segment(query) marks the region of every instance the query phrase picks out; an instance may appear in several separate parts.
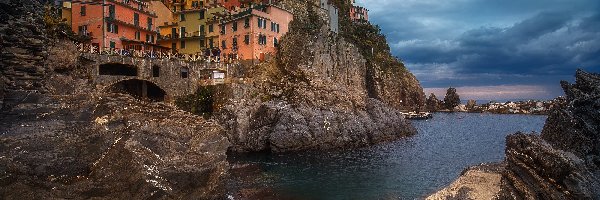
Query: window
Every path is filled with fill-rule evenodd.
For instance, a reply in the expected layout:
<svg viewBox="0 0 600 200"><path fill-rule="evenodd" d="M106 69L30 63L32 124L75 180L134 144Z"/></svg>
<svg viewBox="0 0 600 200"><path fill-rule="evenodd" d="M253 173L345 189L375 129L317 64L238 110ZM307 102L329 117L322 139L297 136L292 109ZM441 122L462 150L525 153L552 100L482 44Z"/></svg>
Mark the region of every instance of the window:
<svg viewBox="0 0 600 200"><path fill-rule="evenodd" d="M177 35L177 28L172 28L171 35L172 38L175 38Z"/></svg>
<svg viewBox="0 0 600 200"><path fill-rule="evenodd" d="M152 24L153 26L152 19L153 18L148 17L147 20L147 26L148 30L152 30Z"/></svg>
<svg viewBox="0 0 600 200"><path fill-rule="evenodd" d="M180 43L180 47L181 49L185 49L186 45L185 41L181 41Z"/></svg>
<svg viewBox="0 0 600 200"><path fill-rule="evenodd" d="M202 9L199 13L199 18L201 19L205 19L205 11L203 10Z"/></svg>
<svg viewBox="0 0 600 200"><path fill-rule="evenodd" d="M171 47L173 51L177 49L177 47L176 43L173 43L172 42Z"/></svg>
<svg viewBox="0 0 600 200"><path fill-rule="evenodd" d="M245 35L244 38L244 42L247 46L250 42L250 36L249 35Z"/></svg>
<svg viewBox="0 0 600 200"><path fill-rule="evenodd" d="M261 28L266 29L266 25L267 21L266 19L258 18L258 27Z"/></svg>
<svg viewBox="0 0 600 200"><path fill-rule="evenodd" d="M277 23L271 22L271 31L279 33L279 24Z"/></svg>
<svg viewBox="0 0 600 200"><path fill-rule="evenodd" d="M117 48L116 47L116 43L112 41L110 41L109 45L111 49Z"/></svg>
<svg viewBox="0 0 600 200"><path fill-rule="evenodd" d="M150 35L148 34L145 35L146 41L147 42L149 43L150 41Z"/></svg>
<svg viewBox="0 0 600 200"><path fill-rule="evenodd" d="M192 1L192 7L194 8L198 8L199 6L199 2L197 1Z"/></svg>
<svg viewBox="0 0 600 200"><path fill-rule="evenodd" d="M140 32L138 31L136 31L135 34L135 38L136 40L140 40L141 36Z"/></svg>
<svg viewBox="0 0 600 200"><path fill-rule="evenodd" d="M88 35L87 29L87 25L81 25L83 26L78 26L78 34L81 35Z"/></svg>
<svg viewBox="0 0 600 200"><path fill-rule="evenodd" d="M205 26L204 25L200 25L199 28L200 35L204 35L205 31Z"/></svg>
<svg viewBox="0 0 600 200"><path fill-rule="evenodd" d="M181 68L180 70L180 74L181 78L188 78L189 74L189 69L184 67L185 68Z"/></svg>
<svg viewBox="0 0 600 200"><path fill-rule="evenodd" d="M232 48L236 49L237 47L237 38L233 38L232 43Z"/></svg>
<svg viewBox="0 0 600 200"><path fill-rule="evenodd" d="M81 6L80 15L82 16L86 16L86 6Z"/></svg>
<svg viewBox="0 0 600 200"><path fill-rule="evenodd" d="M221 25L221 29L220 33L222 34L226 34L226 26L225 25Z"/></svg>
<svg viewBox="0 0 600 200"><path fill-rule="evenodd" d="M118 25L117 25L113 23L107 23L107 32L118 34Z"/></svg>
<svg viewBox="0 0 600 200"><path fill-rule="evenodd" d="M232 25L232 30L233 32L237 31L237 23L238 25L237 21L234 21Z"/></svg>
<svg viewBox="0 0 600 200"><path fill-rule="evenodd" d="M160 73L160 67L155 65L153 65L152 68L152 77L159 77Z"/></svg>
<svg viewBox="0 0 600 200"><path fill-rule="evenodd" d="M221 43L221 45L222 49L226 49L226 42L224 39Z"/></svg>
<svg viewBox="0 0 600 200"><path fill-rule="evenodd" d="M134 24L135 26L139 26L139 14L138 13L134 13Z"/></svg>
<svg viewBox="0 0 600 200"><path fill-rule="evenodd" d="M199 40L200 48L204 48L206 45L205 44L205 40L202 38Z"/></svg>
<svg viewBox="0 0 600 200"><path fill-rule="evenodd" d="M209 41L209 46L210 48L214 48L214 42L213 38L210 38Z"/></svg>
<svg viewBox="0 0 600 200"><path fill-rule="evenodd" d="M276 47L278 46L278 41L276 37L274 37L273 40L273 46Z"/></svg>
<svg viewBox="0 0 600 200"><path fill-rule="evenodd" d="M185 18L185 14L180 14L180 21L185 21L186 19Z"/></svg>
<svg viewBox="0 0 600 200"><path fill-rule="evenodd" d="M265 35L260 34L259 36L258 43L260 45L266 45L267 43L267 36Z"/></svg>
<svg viewBox="0 0 600 200"><path fill-rule="evenodd" d="M246 28L250 27L250 19L249 18L245 18L244 21L244 28Z"/></svg>
<svg viewBox="0 0 600 200"><path fill-rule="evenodd" d="M181 38L185 37L186 33L186 27L180 27L180 36Z"/></svg>
<svg viewBox="0 0 600 200"><path fill-rule="evenodd" d="M209 33L215 32L214 31L214 29L213 24L210 24L208 27Z"/></svg>
<svg viewBox="0 0 600 200"><path fill-rule="evenodd" d="M115 17L115 12L116 14L115 9L115 5L109 5L109 18L114 19Z"/></svg>

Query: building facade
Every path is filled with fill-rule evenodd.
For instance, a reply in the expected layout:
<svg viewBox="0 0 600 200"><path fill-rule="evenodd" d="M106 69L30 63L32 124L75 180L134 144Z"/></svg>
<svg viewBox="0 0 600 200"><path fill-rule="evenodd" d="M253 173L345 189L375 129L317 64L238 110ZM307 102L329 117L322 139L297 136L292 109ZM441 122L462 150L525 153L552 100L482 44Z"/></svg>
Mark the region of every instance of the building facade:
<svg viewBox="0 0 600 200"><path fill-rule="evenodd" d="M290 12L278 7L271 5L259 5L236 14L221 24L220 29L220 40L222 52L224 59L237 59L247 61L258 62L263 60L267 57L276 53L278 43L281 38L289 29L289 23L293 20L293 16Z"/></svg>
<svg viewBox="0 0 600 200"><path fill-rule="evenodd" d="M368 11L366 8L359 6L355 5L350 8L350 19L354 21L368 21L369 17L368 16Z"/></svg>
<svg viewBox="0 0 600 200"><path fill-rule="evenodd" d="M147 2L136 0L91 0L87 1L73 1L71 4L71 25L74 32L80 35L90 36L92 45L102 48L110 48L144 50L155 50L161 48L155 43L158 33L154 23L158 16L150 10Z"/></svg>
<svg viewBox="0 0 600 200"><path fill-rule="evenodd" d="M225 9L221 4L222 0L201 1L171 0L169 1L164 1L172 14L171 21L163 24L159 26L161 36L159 40L159 44L164 47L169 48L179 53L186 54L199 54L204 52L208 48L217 48L214 41L210 47L209 40L217 41L213 37L218 37L217 26L221 15L225 13Z"/></svg>

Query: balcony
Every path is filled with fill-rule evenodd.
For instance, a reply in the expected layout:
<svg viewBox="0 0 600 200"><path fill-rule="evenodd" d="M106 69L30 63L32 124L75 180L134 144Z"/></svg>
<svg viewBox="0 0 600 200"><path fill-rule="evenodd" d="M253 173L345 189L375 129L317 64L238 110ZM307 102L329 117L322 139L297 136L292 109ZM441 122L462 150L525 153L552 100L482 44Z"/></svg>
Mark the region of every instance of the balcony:
<svg viewBox="0 0 600 200"><path fill-rule="evenodd" d="M134 24L123 21L113 17L108 16L110 17L105 17L106 21L110 23L120 24L126 26L141 30L143 30L149 32L158 34L158 32L156 30L148 29L148 27L143 27L138 24Z"/></svg>
<svg viewBox="0 0 600 200"><path fill-rule="evenodd" d="M174 34L168 34L163 36L159 36L158 38L158 41L166 41L180 39L188 39L199 38L203 38L207 35L206 34L205 32L196 31L194 32L187 32L182 35L180 33Z"/></svg>

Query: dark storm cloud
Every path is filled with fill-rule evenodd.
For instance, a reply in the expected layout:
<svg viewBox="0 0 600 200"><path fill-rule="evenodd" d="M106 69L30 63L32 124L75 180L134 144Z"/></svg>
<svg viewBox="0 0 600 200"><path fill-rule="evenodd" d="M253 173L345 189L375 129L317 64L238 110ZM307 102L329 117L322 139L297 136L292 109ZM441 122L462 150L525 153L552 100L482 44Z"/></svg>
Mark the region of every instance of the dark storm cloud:
<svg viewBox="0 0 600 200"><path fill-rule="evenodd" d="M580 68L596 72L600 71L600 0L502 0L448 0L444 1L426 0L359 0L359 2L371 9L371 21L380 25L387 37L395 54L403 60L425 87L471 86L516 85L543 85L553 88L548 91L557 91L558 83L561 79L572 80L575 69Z"/></svg>

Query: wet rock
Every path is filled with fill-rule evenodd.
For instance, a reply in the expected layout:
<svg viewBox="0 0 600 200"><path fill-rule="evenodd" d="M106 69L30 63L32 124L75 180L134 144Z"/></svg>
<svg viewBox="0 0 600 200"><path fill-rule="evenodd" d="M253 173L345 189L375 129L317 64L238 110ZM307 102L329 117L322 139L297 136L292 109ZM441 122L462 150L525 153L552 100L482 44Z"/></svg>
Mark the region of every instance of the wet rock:
<svg viewBox="0 0 600 200"><path fill-rule="evenodd" d="M186 198L219 199L223 197L222 180L227 170L225 151L229 145L221 127L214 123L188 113L177 111L173 107L158 103L147 103L138 101L131 97L117 94L99 96L94 99L78 99L66 96L56 97L42 97L37 103L27 106L21 105L2 115L0 166L2 170L0 197L11 199L68 198L91 198L95 197L112 199L135 198Z"/></svg>
<svg viewBox="0 0 600 200"><path fill-rule="evenodd" d="M322 110L306 107L295 107L284 102L268 102L257 109L249 118L253 119L245 126L229 127L236 131L237 135L230 135L230 139L233 143L232 150L237 151L262 151L266 150L277 152L295 151L313 149L324 149L361 147L392 140L415 134L416 130L403 118L402 114L386 106L377 100L369 99L367 110L350 113L339 110Z"/></svg>

